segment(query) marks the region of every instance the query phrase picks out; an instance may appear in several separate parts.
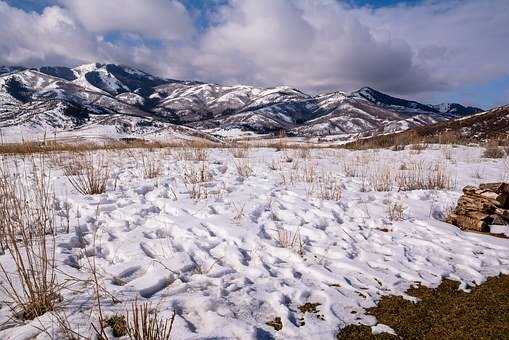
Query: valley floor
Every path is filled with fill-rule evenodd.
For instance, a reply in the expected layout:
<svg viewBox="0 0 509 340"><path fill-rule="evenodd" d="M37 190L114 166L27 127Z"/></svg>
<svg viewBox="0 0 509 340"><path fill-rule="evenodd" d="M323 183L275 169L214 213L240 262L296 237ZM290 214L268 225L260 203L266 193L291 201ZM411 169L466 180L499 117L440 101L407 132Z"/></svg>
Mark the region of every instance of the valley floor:
<svg viewBox="0 0 509 340"><path fill-rule="evenodd" d="M483 159L481 148L431 145L424 149L351 151L335 149L209 149L175 148L148 150L99 151L83 157L70 154L3 158L4 176L29 181L43 168L55 198L56 250L55 254L57 282L72 282L60 291L61 301L55 310L30 321L22 321L12 317L8 295L0 293L0 339L60 338L62 325L57 316L65 315L66 325L86 337L95 332L90 325L100 318L126 314L134 300L149 301L162 317L169 318L176 312L172 333L174 339L234 338L243 339L286 338L334 338L340 330L350 324L368 325L374 332L391 331L365 311L377 304L383 296L398 295L415 300L404 292L417 284L437 288L445 277L458 282L461 290L481 284L490 277L509 273L509 239L462 231L442 221L454 205L466 185L509 180L509 159ZM104 194L82 196L71 184L73 166L77 177L87 163L107 171L109 179ZM14 261L7 252L0 260L7 272L14 272ZM497 232L509 233L509 228L497 227ZM101 288L92 283L94 274Z"/></svg>

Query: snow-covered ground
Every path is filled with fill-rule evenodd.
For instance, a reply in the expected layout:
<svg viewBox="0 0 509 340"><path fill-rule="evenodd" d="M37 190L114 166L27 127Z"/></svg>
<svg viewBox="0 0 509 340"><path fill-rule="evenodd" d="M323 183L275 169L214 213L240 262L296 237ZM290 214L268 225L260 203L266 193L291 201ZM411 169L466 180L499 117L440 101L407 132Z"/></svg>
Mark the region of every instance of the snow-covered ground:
<svg viewBox="0 0 509 340"><path fill-rule="evenodd" d="M509 179L509 159L483 160L481 148L430 146L427 150L379 151L313 150L309 153L299 150L250 149L245 158L234 158L230 149L209 149L207 161L189 160L193 154L178 149L99 152L109 163L112 170L106 193L94 196L85 196L76 192L55 163L51 172L61 230L70 224L70 233L59 232L56 243L59 280L90 277L87 258L95 257L98 274L105 293L102 297L103 312L108 316L125 313L134 299L152 301L165 317L177 312L173 333L174 339L234 338L238 339L291 338L333 338L340 328L353 322L376 326L375 317L366 315L364 309L375 305L382 295L402 295L409 287L418 283L434 287L445 277L462 282L463 288L482 283L487 277L509 272L509 240L488 235L464 232L440 220L458 200L462 186ZM92 284L88 282L64 291L60 309L66 312L73 329L91 335L90 323L97 315ZM18 324L12 321L10 310L3 301L0 306L0 339L58 338L58 325L48 313L38 319ZM431 173L439 168L445 174L450 190L426 190L398 191L397 179L416 172ZM160 177L143 179L143 161L157 161L162 167ZM281 317L283 327L279 332L265 323ZM316 313L302 311L305 303L318 304ZM0 260L6 267L10 261L6 254ZM506 227L497 227L497 232L509 232ZM120 302L113 305L110 296L115 296ZM23 160L18 159L18 169L23 169ZM49 328L47 332L40 331L43 325Z"/></svg>

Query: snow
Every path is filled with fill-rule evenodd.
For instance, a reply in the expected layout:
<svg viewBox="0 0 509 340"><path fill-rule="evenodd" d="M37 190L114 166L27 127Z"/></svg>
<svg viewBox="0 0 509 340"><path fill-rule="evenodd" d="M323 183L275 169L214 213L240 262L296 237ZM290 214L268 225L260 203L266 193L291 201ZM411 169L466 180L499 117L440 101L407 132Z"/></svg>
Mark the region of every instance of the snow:
<svg viewBox="0 0 509 340"><path fill-rule="evenodd" d="M351 323L360 323L372 326L374 332L390 330L365 313L365 308L374 306L384 294L403 295L409 287L418 283L433 287L438 286L444 277L460 281L463 287L482 283L487 277L509 272L509 240L486 235L464 232L441 221L440 217L460 197L462 186L509 179L509 161L480 159L482 149L461 147L444 150L438 145L422 152L381 150L377 151L313 150L309 159L300 159L297 151L276 152L272 149L251 149L247 159L255 175L247 177L238 176L235 164L241 161L232 157L228 150L212 149L205 163L182 160L178 150L103 152L113 170L106 194L83 197L71 187L58 168L52 170L57 207L70 206L70 234L59 233L56 244L59 275L87 276L76 264L85 265L83 254L95 254L99 273L104 289L123 301L119 304L104 303L104 313L111 315L123 312L134 298L154 302L167 317L176 309L177 314L173 336L178 339L227 338L255 339L269 333L278 338L334 337L339 328ZM363 186L372 174L388 168L395 175L402 166L421 163L426 170L438 162L445 166L453 181L453 189L443 191L429 190L377 192ZM90 322L91 292L87 286L63 293L74 329L86 330ZM343 193L339 201L321 199L316 194L319 182L307 183L299 176L299 169L315 169L316 177L338 182ZM46 315L25 325L0 329L0 338L28 339L33 336L43 340L49 337L36 327L52 318ZM206 168L210 178L203 185L209 196L205 199L191 199L189 186L184 184L185 171ZM162 162L162 176L151 180L143 179L141 168L142 155ZM387 210L394 201L404 206L403 221L389 221ZM302 314L297 307L307 302L318 303L323 320L312 313ZM283 230L290 235L299 235L300 243L284 248L278 236ZM343 164L356 164L361 177L347 177ZM283 329L277 332L265 323L281 316ZM0 307L0 324L10 316L10 309L3 303ZM84 249L78 247L77 229L89 243ZM480 167L491 169L478 179ZM268 168L273 161L279 164L275 171ZM301 316L305 321L305 326L298 326ZM285 161L290 156L294 162Z"/></svg>

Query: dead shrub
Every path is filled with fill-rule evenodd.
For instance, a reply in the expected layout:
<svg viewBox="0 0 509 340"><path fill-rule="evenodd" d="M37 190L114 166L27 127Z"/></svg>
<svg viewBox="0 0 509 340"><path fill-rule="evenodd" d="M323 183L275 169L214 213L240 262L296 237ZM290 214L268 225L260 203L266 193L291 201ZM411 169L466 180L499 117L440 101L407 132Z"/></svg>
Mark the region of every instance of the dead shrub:
<svg viewBox="0 0 509 340"><path fill-rule="evenodd" d="M8 304L16 317L26 320L35 318L55 309L61 298L60 293L63 287L57 280L56 275L55 252L55 222L54 199L50 186L50 177L46 170L44 163L38 164L32 164L32 173L14 174L9 171L5 162L0 168L0 229L3 238L2 245L6 251L6 255L14 264L13 268L7 267L4 261L0 262L1 277L0 287L8 298Z"/></svg>
<svg viewBox="0 0 509 340"><path fill-rule="evenodd" d="M410 147L411 150L418 151L420 153L422 151L427 149L428 147L429 146L425 143L414 143L416 144L411 144Z"/></svg>
<svg viewBox="0 0 509 340"><path fill-rule="evenodd" d="M153 179L161 176L162 166L160 160L155 157L151 156L147 157L143 155L142 156L142 163L143 177L146 179Z"/></svg>
<svg viewBox="0 0 509 340"><path fill-rule="evenodd" d="M177 150L175 154L177 160L188 161L206 161L208 158L208 151L205 147L201 147L193 146L195 147L186 146L188 147L183 147Z"/></svg>
<svg viewBox="0 0 509 340"><path fill-rule="evenodd" d="M306 162L302 168L301 170L302 170L301 176L304 182L307 183L314 183L317 177L316 171L317 165L310 162Z"/></svg>
<svg viewBox="0 0 509 340"><path fill-rule="evenodd" d="M231 149L230 151L233 157L236 158L244 158L248 157L249 152L249 148L245 146L241 147L239 147Z"/></svg>
<svg viewBox="0 0 509 340"><path fill-rule="evenodd" d="M495 159L505 158L505 153L504 149L495 143L494 142L490 142L485 145L484 150L482 157L486 158Z"/></svg>
<svg viewBox="0 0 509 340"><path fill-rule="evenodd" d="M278 228L276 231L277 241L281 247L293 250L300 254L303 254L303 246L299 230L298 229L294 232L288 230L283 228Z"/></svg>
<svg viewBox="0 0 509 340"><path fill-rule="evenodd" d="M307 159L311 158L311 152L310 148L304 147L303 148L297 149L296 152L296 156L301 159Z"/></svg>
<svg viewBox="0 0 509 340"><path fill-rule="evenodd" d="M128 331L127 322L125 316L121 315L114 315L106 320L106 324L112 328L112 332L114 337L122 337L128 335Z"/></svg>
<svg viewBox="0 0 509 340"><path fill-rule="evenodd" d="M449 190L454 187L454 183L445 166L439 162L426 169L423 162L413 163L409 170L399 172L396 176L395 181L399 191L426 190Z"/></svg>
<svg viewBox="0 0 509 340"><path fill-rule="evenodd" d="M127 315L127 333L130 340L169 340L171 335L176 314L175 311L170 319L165 319L160 315L158 310L153 308L149 303L141 303L134 301L131 310Z"/></svg>
<svg viewBox="0 0 509 340"><path fill-rule="evenodd" d="M183 177L185 182L192 184L203 183L208 182L212 180L212 175L209 171L207 164L205 162L201 162L198 166L193 165L189 165L184 167Z"/></svg>
<svg viewBox="0 0 509 340"><path fill-rule="evenodd" d="M392 189L393 181L393 175L390 167L383 167L371 175L371 184L373 188L373 190L380 192L390 191Z"/></svg>
<svg viewBox="0 0 509 340"><path fill-rule="evenodd" d="M316 192L316 196L321 199L324 200L340 201L342 194L342 190L341 183L338 178L331 174L323 174L320 180L317 185Z"/></svg>
<svg viewBox="0 0 509 340"><path fill-rule="evenodd" d="M396 202L390 202L387 206L388 217L390 221L399 221L404 219L404 213L406 208L402 203Z"/></svg>
<svg viewBox="0 0 509 340"><path fill-rule="evenodd" d="M247 177L252 176L254 171L248 159L241 159L243 160L235 161L235 165L238 175L242 177Z"/></svg>
<svg viewBox="0 0 509 340"><path fill-rule="evenodd" d="M63 170L65 175L75 190L84 195L93 195L105 193L108 179L110 178L110 167L104 157L100 156L88 155L77 156L74 162L80 166L81 170L78 174L75 171L75 165L71 166L65 166Z"/></svg>

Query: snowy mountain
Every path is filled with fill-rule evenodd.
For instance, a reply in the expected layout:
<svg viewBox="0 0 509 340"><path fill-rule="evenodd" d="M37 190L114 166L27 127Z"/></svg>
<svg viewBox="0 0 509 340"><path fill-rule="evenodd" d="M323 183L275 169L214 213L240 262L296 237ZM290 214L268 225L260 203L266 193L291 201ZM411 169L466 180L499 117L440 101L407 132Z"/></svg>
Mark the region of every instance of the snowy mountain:
<svg viewBox="0 0 509 340"><path fill-rule="evenodd" d="M370 88L363 88L352 93L340 92L312 95L290 87L260 88L249 86L226 86L190 81L183 81L160 78L131 67L109 64L93 63L72 68L64 67L43 67L35 68L13 67L0 67L0 129L22 125L37 129L58 130L76 130L95 124L113 124L117 130L137 131L140 135L153 126L184 125L196 131L200 130L212 134L225 135L232 131L242 131L253 134L267 134L284 131L290 135L307 136L340 135L346 138L398 131L448 120L483 111L477 108L465 107L459 104L443 104L435 106L392 97Z"/></svg>

